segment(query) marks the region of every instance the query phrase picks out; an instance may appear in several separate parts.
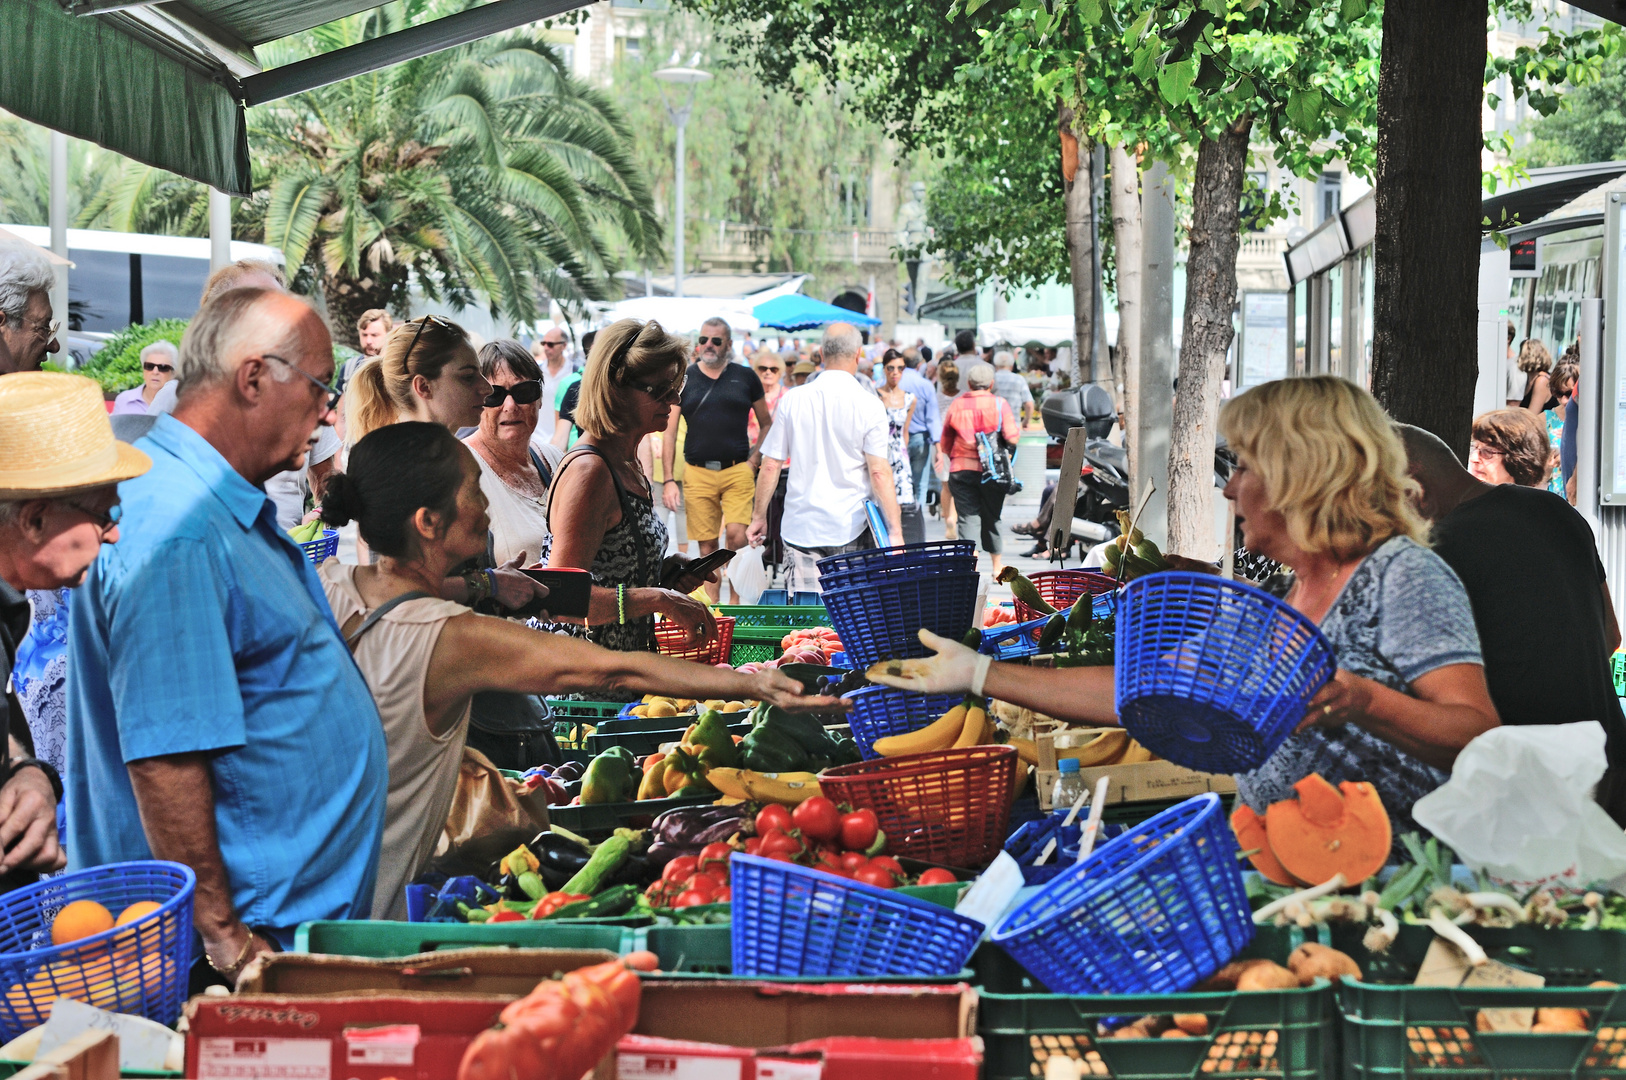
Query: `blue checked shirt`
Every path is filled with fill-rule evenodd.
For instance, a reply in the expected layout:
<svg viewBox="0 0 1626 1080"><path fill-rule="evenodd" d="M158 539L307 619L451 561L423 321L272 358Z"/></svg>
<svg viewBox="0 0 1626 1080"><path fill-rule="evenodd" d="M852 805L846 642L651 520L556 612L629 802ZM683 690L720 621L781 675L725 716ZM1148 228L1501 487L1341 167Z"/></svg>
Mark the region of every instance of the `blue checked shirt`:
<svg viewBox="0 0 1626 1080"><path fill-rule="evenodd" d="M934 443L940 439L942 418L939 413L936 387L922 376L917 369L906 368L900 382L901 389L916 395L917 403L910 425L910 434L926 433Z"/></svg>
<svg viewBox="0 0 1626 1080"><path fill-rule="evenodd" d="M369 917L380 850L388 773L381 723L370 693L339 633L313 567L276 523L274 504L192 429L164 414L138 445L154 459L149 473L119 485L124 508L119 543L105 547L73 598L68 660L68 847L73 868L151 857L125 763L157 756L199 752L210 755L219 841L238 918L289 943L301 921Z"/></svg>

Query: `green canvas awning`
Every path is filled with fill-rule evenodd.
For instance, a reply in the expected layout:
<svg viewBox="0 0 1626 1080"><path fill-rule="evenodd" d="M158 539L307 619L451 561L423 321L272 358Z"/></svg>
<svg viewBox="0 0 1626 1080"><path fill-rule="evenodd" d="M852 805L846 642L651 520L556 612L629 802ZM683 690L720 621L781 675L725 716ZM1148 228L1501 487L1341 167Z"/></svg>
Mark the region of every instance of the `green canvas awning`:
<svg viewBox="0 0 1626 1080"><path fill-rule="evenodd" d="M130 0L0 0L0 109L238 196L248 196L252 187L243 107L295 94L566 12L590 0L500 0L278 68L262 71L253 48L382 5L378 0L173 0L167 3L135 3Z"/></svg>

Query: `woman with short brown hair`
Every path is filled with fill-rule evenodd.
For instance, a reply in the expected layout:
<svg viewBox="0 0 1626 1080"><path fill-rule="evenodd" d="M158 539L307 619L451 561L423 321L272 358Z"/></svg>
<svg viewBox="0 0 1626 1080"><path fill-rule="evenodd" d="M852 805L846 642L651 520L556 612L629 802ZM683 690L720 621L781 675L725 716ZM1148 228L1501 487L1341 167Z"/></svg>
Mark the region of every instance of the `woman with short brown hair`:
<svg viewBox="0 0 1626 1080"><path fill-rule="evenodd" d="M706 606L685 595L702 582L691 575L679 575L673 588L662 587L662 579L687 560L676 555L663 559L669 535L657 512L648 477L636 459L640 443L647 434L664 431L681 393L687 364L687 344L654 322L623 319L598 332L582 376L575 422L583 434L555 472L547 509L549 539L543 562L550 568L586 568L593 576L592 604L585 626L565 624L550 626L620 651L654 651L654 615L658 613L686 628L691 641L708 640L715 632L715 622Z"/></svg>
<svg viewBox="0 0 1626 1080"><path fill-rule="evenodd" d="M1473 423L1468 466L1471 473L1485 483L1540 487L1546 484L1550 471L1550 445L1543 421L1525 409L1502 409L1481 414Z"/></svg>

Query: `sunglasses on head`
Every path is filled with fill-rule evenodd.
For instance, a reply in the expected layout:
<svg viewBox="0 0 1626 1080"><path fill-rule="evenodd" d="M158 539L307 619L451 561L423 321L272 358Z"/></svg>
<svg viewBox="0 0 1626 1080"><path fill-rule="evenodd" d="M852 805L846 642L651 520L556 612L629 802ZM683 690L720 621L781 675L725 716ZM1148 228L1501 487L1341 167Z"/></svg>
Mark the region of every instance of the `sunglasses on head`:
<svg viewBox="0 0 1626 1080"><path fill-rule="evenodd" d="M148 362L143 361L141 365L143 371L148 372L156 371L168 374L173 371L173 365Z"/></svg>
<svg viewBox="0 0 1626 1080"><path fill-rule="evenodd" d="M418 325L404 356L410 357L425 326L433 323L444 330L451 331L455 329L454 324L447 320L435 315L426 315L417 320Z"/></svg>
<svg viewBox="0 0 1626 1080"><path fill-rule="evenodd" d="M711 344L720 347L725 345L729 340L728 338L719 336L710 337L702 335L697 340L697 345Z"/></svg>
<svg viewBox="0 0 1626 1080"><path fill-rule="evenodd" d="M539 401L542 394L542 384L536 380L525 380L510 386L492 385L490 394L485 398L483 403L485 408L500 408L507 397L511 396L516 405L528 405Z"/></svg>

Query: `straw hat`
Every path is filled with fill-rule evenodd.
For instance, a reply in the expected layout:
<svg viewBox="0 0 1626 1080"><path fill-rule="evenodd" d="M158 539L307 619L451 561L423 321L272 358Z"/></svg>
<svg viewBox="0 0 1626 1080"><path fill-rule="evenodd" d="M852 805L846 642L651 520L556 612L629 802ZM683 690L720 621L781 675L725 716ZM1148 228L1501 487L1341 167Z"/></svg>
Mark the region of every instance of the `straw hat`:
<svg viewBox="0 0 1626 1080"><path fill-rule="evenodd" d="M797 363L792 370L792 374L797 375L809 375L818 370L816 365L810 361L804 360Z"/></svg>
<svg viewBox="0 0 1626 1080"><path fill-rule="evenodd" d="M116 441L98 383L78 375L38 371L0 375L0 499L12 500L54 495L121 482L147 472L152 462L146 454L125 443Z"/></svg>

